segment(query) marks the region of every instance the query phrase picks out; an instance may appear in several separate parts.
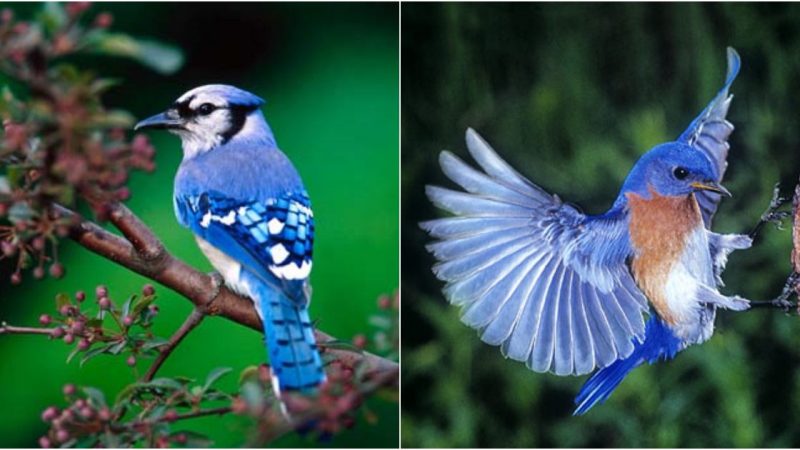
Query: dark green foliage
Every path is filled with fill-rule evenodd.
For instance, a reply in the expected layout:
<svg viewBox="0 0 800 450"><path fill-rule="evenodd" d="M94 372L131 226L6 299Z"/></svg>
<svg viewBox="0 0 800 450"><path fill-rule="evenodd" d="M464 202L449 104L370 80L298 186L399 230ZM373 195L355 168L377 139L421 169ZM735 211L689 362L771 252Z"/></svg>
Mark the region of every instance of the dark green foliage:
<svg viewBox="0 0 800 450"><path fill-rule="evenodd" d="M404 4L403 8L402 77L403 319L403 444L410 446L454 446L779 447L799 445L800 385L799 317L766 310L719 314L716 335L706 344L688 349L670 363L640 368L627 378L607 403L580 418L571 418L572 400L585 378L563 378L529 371L522 364L504 359L499 350L481 343L476 333L459 322L457 309L447 305L430 270L432 259L423 248L427 239L416 223L439 215L424 197L424 184L448 184L437 166L438 151L446 148L465 158L464 130L473 126L518 170L548 190L594 214L607 210L634 161L654 144L676 138L713 97L725 78L725 46L735 47L742 57L742 70L731 91L736 95L728 118L736 126L725 184L735 195L722 203L713 228L722 232L749 232L770 200L772 185L781 180L785 195L791 192L800 173L798 95L800 88L800 7L787 4L623 4L607 5ZM723 291L761 300L777 296L789 271L790 233L766 226L751 250L731 255Z"/></svg>

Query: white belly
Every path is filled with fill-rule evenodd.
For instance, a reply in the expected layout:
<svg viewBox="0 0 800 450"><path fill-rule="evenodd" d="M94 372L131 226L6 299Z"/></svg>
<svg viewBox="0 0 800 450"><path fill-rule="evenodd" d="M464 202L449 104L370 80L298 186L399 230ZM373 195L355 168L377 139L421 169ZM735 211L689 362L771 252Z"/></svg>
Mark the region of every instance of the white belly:
<svg viewBox="0 0 800 450"><path fill-rule="evenodd" d="M242 265L198 236L195 236L198 246L212 265L220 274L229 288L240 295L253 299L255 296L249 287L241 278ZM262 316L259 302L253 301L254 305L260 317Z"/></svg>

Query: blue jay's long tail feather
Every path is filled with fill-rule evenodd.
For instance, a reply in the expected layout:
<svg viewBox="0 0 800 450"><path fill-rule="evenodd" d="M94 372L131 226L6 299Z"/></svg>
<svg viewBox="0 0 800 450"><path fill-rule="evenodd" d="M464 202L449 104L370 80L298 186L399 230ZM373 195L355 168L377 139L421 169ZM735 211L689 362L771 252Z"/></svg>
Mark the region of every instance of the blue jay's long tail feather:
<svg viewBox="0 0 800 450"><path fill-rule="evenodd" d="M681 342L663 322L654 314L647 323L644 342L634 342L635 348L632 354L628 357L617 361L593 374L582 387L575 400L576 408L572 415L583 415L596 405L604 402L619 385L629 372L645 362L652 364L660 360L672 359L681 348Z"/></svg>
<svg viewBox="0 0 800 450"><path fill-rule="evenodd" d="M260 290L259 295L269 356L274 375L277 379L279 390L311 391L326 379L306 306L300 305L275 290L265 288Z"/></svg>

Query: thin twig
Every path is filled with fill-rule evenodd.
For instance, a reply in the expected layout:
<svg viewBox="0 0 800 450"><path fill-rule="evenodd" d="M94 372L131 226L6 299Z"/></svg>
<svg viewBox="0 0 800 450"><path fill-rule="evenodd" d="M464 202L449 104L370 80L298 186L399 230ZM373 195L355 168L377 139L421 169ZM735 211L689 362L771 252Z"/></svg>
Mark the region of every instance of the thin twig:
<svg viewBox="0 0 800 450"><path fill-rule="evenodd" d="M7 324L4 322L0 324L0 334L32 334L47 335L51 335L53 330L52 328L21 327L13 326Z"/></svg>
<svg viewBox="0 0 800 450"><path fill-rule="evenodd" d="M203 312L195 308L176 332L172 335L167 344L160 349L160 353L152 364L143 378L143 382L151 381L155 374L164 362L170 355L174 349L178 346L185 336L201 322L205 316Z"/></svg>

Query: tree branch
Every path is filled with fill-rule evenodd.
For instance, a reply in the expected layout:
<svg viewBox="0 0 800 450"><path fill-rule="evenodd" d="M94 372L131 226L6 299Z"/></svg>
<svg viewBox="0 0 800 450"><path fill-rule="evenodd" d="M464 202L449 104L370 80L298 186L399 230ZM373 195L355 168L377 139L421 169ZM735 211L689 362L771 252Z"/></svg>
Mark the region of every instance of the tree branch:
<svg viewBox="0 0 800 450"><path fill-rule="evenodd" d="M4 322L0 323L0 335L5 334L29 334L48 335L52 335L52 328L45 328L23 327L11 326Z"/></svg>
<svg viewBox="0 0 800 450"><path fill-rule="evenodd" d="M262 323L256 312L252 301L239 296L223 286L219 287L214 278L193 268L170 254L147 226L143 223L123 204L113 203L110 215L113 224L124 233L127 239L109 232L94 223L83 218L69 209L57 205L53 207L58 216L71 218L70 238L89 250L137 273L156 281L186 297L204 314L218 315L262 333ZM324 344L336 339L321 331L315 330L316 337L322 351L331 354L348 365L364 364L368 372L399 371L397 363L367 352L355 352L341 349L325 348Z"/></svg>
<svg viewBox="0 0 800 450"><path fill-rule="evenodd" d="M178 346L185 336L199 324L206 315L196 308L195 308L178 330L173 335L165 346L160 349L160 354L152 364L143 378L143 381L147 382L152 380L155 374L164 362L170 355L174 349Z"/></svg>

